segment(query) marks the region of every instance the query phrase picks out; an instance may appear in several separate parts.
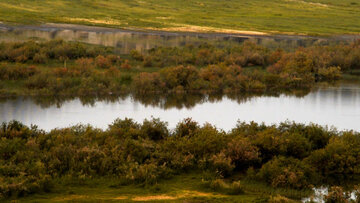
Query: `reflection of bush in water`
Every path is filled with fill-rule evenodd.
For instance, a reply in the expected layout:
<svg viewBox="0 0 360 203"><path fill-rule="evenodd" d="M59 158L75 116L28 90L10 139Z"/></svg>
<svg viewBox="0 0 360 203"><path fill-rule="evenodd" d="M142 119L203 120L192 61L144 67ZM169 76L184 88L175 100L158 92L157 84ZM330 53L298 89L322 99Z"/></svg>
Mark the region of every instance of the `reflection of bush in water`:
<svg viewBox="0 0 360 203"><path fill-rule="evenodd" d="M155 94L151 95L147 94L134 94L132 95L135 101L138 101L146 106L150 105L151 106L159 107L164 109L175 108L181 109L182 108L191 108L195 106L197 104L202 103L206 101L206 95L202 94L187 94L182 93L178 94Z"/></svg>
<svg viewBox="0 0 360 203"><path fill-rule="evenodd" d="M82 105L87 106L94 106L96 102L100 102L104 101L106 102L110 102L110 103L125 99L129 95L127 94L123 94L119 95L105 95L100 97L92 96L64 96L60 97L54 96L26 97L31 98L35 103L35 104L39 105L43 108L47 108L53 105L55 105L59 108L66 102L77 99L79 99Z"/></svg>
<svg viewBox="0 0 360 203"><path fill-rule="evenodd" d="M113 103L119 101L124 100L130 96L135 102L139 102L144 105L147 106L159 107L163 109L168 109L175 108L179 109L186 108L192 108L199 104L206 102L221 102L225 98L236 101L238 104L244 103L255 97L268 96L278 97L282 94L278 93L269 93L265 94L261 93L251 93L237 94L233 93L217 94L204 94L196 93L188 94L184 93L164 94L136 94L105 95L100 97L90 96L68 96L56 97L52 96L36 97L27 97L32 99L35 103L43 108L47 108L55 104L58 108L62 106L65 102L77 99L79 99L84 106L94 106L96 102L106 102ZM302 97L307 95L311 90L297 90L295 91L291 91L283 92L283 94L291 96ZM8 99L2 98L0 102L4 102Z"/></svg>

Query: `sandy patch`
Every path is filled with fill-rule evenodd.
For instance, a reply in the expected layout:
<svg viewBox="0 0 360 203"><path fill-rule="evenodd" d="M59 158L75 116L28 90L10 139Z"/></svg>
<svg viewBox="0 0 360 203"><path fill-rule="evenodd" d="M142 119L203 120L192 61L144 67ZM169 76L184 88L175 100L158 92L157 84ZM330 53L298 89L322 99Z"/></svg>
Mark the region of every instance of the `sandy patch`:
<svg viewBox="0 0 360 203"><path fill-rule="evenodd" d="M266 35L268 34L264 32L252 31L240 30L228 29L216 28L212 27L200 26L193 25L179 24L171 24L169 25L174 27L164 28L155 28L149 27L144 29L158 30L165 31L170 31L189 32L198 32L202 33L206 32L223 33L235 34L250 35Z"/></svg>
<svg viewBox="0 0 360 203"><path fill-rule="evenodd" d="M136 197L131 200L136 201L145 201L160 200L173 200L178 198L176 197L165 195L156 195L154 196L148 196Z"/></svg>
<svg viewBox="0 0 360 203"><path fill-rule="evenodd" d="M291 2L296 2L309 5L314 6L326 8L330 7L328 6L330 5L320 3L310 2L305 1L301 0L285 0Z"/></svg>
<svg viewBox="0 0 360 203"><path fill-rule="evenodd" d="M68 195L70 196L61 197L57 197L52 200L56 201L68 201L82 199L88 198L88 196L82 195Z"/></svg>
<svg viewBox="0 0 360 203"><path fill-rule="evenodd" d="M113 198L115 200L124 200L129 198L126 196L121 196Z"/></svg>
<svg viewBox="0 0 360 203"><path fill-rule="evenodd" d="M160 195L144 196L140 196L132 198L133 201L145 201L162 200L172 200L184 198L195 197L225 197L225 195L220 195L211 193L207 193L196 191L184 190L179 193L173 196L167 195Z"/></svg>
<svg viewBox="0 0 360 203"><path fill-rule="evenodd" d="M173 18L171 17L156 17L156 19L166 20L171 19Z"/></svg>
<svg viewBox="0 0 360 203"><path fill-rule="evenodd" d="M64 17L66 18L62 18L66 21L75 22L75 23L78 22L85 22L98 24L115 25L123 25L128 23L124 23L120 21L111 19L95 19L79 18L70 18Z"/></svg>

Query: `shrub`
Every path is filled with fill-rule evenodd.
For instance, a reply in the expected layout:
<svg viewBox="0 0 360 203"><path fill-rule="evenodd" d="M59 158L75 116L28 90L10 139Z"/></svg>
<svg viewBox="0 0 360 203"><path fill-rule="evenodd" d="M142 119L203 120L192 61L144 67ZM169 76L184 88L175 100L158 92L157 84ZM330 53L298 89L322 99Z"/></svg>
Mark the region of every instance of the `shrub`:
<svg viewBox="0 0 360 203"><path fill-rule="evenodd" d="M130 165L129 170L127 173L126 178L131 181L136 183L140 183L144 185L152 185L156 183L161 178L167 177L170 172L171 174L170 170L165 168L165 166L157 166L156 164L152 163L147 163L145 164L140 165L134 164Z"/></svg>
<svg viewBox="0 0 360 203"><path fill-rule="evenodd" d="M186 144L183 149L185 151L189 151L194 155L195 159L199 160L202 159L205 161L209 160L213 155L219 153L223 148L226 142L226 138L223 131L219 131L213 126L209 124L205 124L204 126L195 131L194 135L190 137L183 137L185 138L182 138L186 140Z"/></svg>
<svg viewBox="0 0 360 203"><path fill-rule="evenodd" d="M150 73L142 72L135 76L133 83L135 91L142 93L147 92L151 92L164 91L165 85L162 81L159 73Z"/></svg>
<svg viewBox="0 0 360 203"><path fill-rule="evenodd" d="M71 75L71 73L68 68L55 68L53 71L54 75L58 77L64 77L70 75Z"/></svg>
<svg viewBox="0 0 360 203"><path fill-rule="evenodd" d="M178 87L179 86L181 86L186 89L189 89L189 85L190 81L195 81L198 77L198 72L196 68L191 66L183 67L185 66L178 66L176 67L170 68L166 68L162 69L160 73L168 89L174 89Z"/></svg>
<svg viewBox="0 0 360 203"><path fill-rule="evenodd" d="M331 138L329 142L326 147L315 151L307 158L307 162L309 163L325 177L334 176L338 174L342 174L345 176L347 176L360 173L360 162L357 158L360 154L360 153L357 149L359 148L360 144L360 135L351 132L347 132L340 137L335 136Z"/></svg>
<svg viewBox="0 0 360 203"><path fill-rule="evenodd" d="M187 136L192 136L197 129L199 129L200 126L199 125L196 121L194 121L190 118L185 118L183 121L178 123L175 129L175 135L182 137Z"/></svg>
<svg viewBox="0 0 360 203"><path fill-rule="evenodd" d="M263 165L257 175L259 178L274 187L287 187L300 189L303 188L309 188L313 175L309 167L303 163L299 160L292 158L279 157L275 157L275 158Z"/></svg>
<svg viewBox="0 0 360 203"><path fill-rule="evenodd" d="M15 80L26 79L34 75L39 72L35 66L28 66L16 64L15 66L11 66L7 64L1 64L0 67L0 79L5 80Z"/></svg>
<svg viewBox="0 0 360 203"><path fill-rule="evenodd" d="M169 134L167 127L167 123L165 122L160 121L160 119L151 118L153 119L151 120L149 120L145 119L143 123L141 129L142 134L143 132L144 137L147 137L151 139L152 140L156 141L165 139Z"/></svg>
<svg viewBox="0 0 360 203"><path fill-rule="evenodd" d="M143 60L143 55L138 51L134 49L130 51L130 56L134 59L139 61Z"/></svg>
<svg viewBox="0 0 360 203"><path fill-rule="evenodd" d="M126 60L121 64L121 68L126 70L130 70L131 68L131 66L128 60Z"/></svg>
<svg viewBox="0 0 360 203"><path fill-rule="evenodd" d="M111 54L110 54L106 56L107 60L111 62L110 63L114 64L117 63L121 62L121 60L122 60L120 56L115 55Z"/></svg>
<svg viewBox="0 0 360 203"><path fill-rule="evenodd" d="M107 69L105 73L108 78L119 77L120 77L121 73L120 75L120 70L117 68L113 66L112 66L108 69Z"/></svg>
<svg viewBox="0 0 360 203"><path fill-rule="evenodd" d="M238 170L242 170L247 169L250 165L254 164L259 161L260 161L260 154L258 148L252 144L251 143L251 142L244 138L237 137L228 142L227 146L223 151L226 156L230 158L231 162L235 165Z"/></svg>
<svg viewBox="0 0 360 203"><path fill-rule="evenodd" d="M212 157L210 160L211 166L216 175L216 177L218 177L222 178L227 177L231 175L233 170L235 167L235 166L232 162L231 158L227 157L223 152L220 152Z"/></svg>
<svg viewBox="0 0 360 203"><path fill-rule="evenodd" d="M230 195L236 195L243 194L244 192L243 188L240 182L241 181L235 181L230 184L230 185L227 183L222 179L216 179L212 181L211 180L209 187L215 191L220 192L218 191L224 192Z"/></svg>
<svg viewBox="0 0 360 203"><path fill-rule="evenodd" d="M105 69L110 68L111 64L112 65L110 60L107 58L101 55L97 56L95 59L95 63L97 67Z"/></svg>
<svg viewBox="0 0 360 203"><path fill-rule="evenodd" d="M114 135L117 136L122 137L126 137L134 139L138 139L141 137L140 126L140 125L131 119L127 118L126 118L122 120L121 119L117 119L110 125L109 126L109 132Z"/></svg>
<svg viewBox="0 0 360 203"><path fill-rule="evenodd" d="M44 53L36 53L33 58L33 62L40 64L42 64L47 63L48 59L47 55Z"/></svg>
<svg viewBox="0 0 360 203"><path fill-rule="evenodd" d="M319 76L318 76L320 80L329 81L333 81L339 79L341 76L341 68L339 67L330 67L326 68L319 68L318 73Z"/></svg>
<svg viewBox="0 0 360 203"><path fill-rule="evenodd" d="M48 86L51 82L51 76L50 78L48 74L39 74L30 78L30 79L26 81L25 86L29 89L42 89L48 87Z"/></svg>
<svg viewBox="0 0 360 203"><path fill-rule="evenodd" d="M76 66L75 69L76 70L77 70L83 75L89 76L93 70L94 68L94 63L93 59L89 58L80 58L75 61Z"/></svg>
<svg viewBox="0 0 360 203"><path fill-rule="evenodd" d="M152 67L153 65L153 60L152 62L153 58L152 60L151 56L146 56L145 58L144 56L143 62L143 66L146 67Z"/></svg>

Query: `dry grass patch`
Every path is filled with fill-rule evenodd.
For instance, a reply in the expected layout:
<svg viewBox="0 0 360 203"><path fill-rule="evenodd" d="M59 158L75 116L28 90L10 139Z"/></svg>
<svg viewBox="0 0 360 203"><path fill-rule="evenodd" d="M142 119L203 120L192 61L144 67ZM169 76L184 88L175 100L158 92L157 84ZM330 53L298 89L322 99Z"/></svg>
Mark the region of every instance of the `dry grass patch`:
<svg viewBox="0 0 360 203"><path fill-rule="evenodd" d="M124 200L129 198L126 196L119 196L112 199L115 200Z"/></svg>
<svg viewBox="0 0 360 203"><path fill-rule="evenodd" d="M136 201L146 201L161 200L174 200L179 198L171 196L165 195L155 195L153 196L145 196L135 197L131 200Z"/></svg>
<svg viewBox="0 0 360 203"><path fill-rule="evenodd" d="M69 21L73 23L92 23L96 24L111 25L121 25L126 24L128 23L124 23L118 20L110 19L95 19L79 18L69 18L65 17L64 20L65 21Z"/></svg>
<svg viewBox="0 0 360 203"><path fill-rule="evenodd" d="M71 201L83 199L88 198L88 196L82 195L69 195L67 196L57 197L52 200L57 201Z"/></svg>
<svg viewBox="0 0 360 203"><path fill-rule="evenodd" d="M173 26L171 27L163 28L159 28L149 27L145 29L156 30L176 32L190 32L209 33L207 32L220 33L238 34L245 35L268 35L268 34L264 32L253 31L241 30L227 29L217 28L204 26L200 26L181 24L177 24L171 23L170 26Z"/></svg>
<svg viewBox="0 0 360 203"><path fill-rule="evenodd" d="M173 196L164 194L159 195L143 196L138 196L131 199L134 201L145 201L164 200L173 200L185 198L198 197L208 197L217 198L226 197L226 195L222 195L210 193L201 192L197 191L183 190L177 194Z"/></svg>

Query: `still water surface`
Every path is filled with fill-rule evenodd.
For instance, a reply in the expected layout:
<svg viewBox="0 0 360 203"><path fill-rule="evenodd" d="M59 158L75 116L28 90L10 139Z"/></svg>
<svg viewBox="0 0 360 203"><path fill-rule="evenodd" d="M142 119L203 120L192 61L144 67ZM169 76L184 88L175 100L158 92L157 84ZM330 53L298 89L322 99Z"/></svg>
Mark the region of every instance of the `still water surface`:
<svg viewBox="0 0 360 203"><path fill-rule="evenodd" d="M312 122L322 125L333 126L340 130L349 129L360 131L360 86L356 84L344 84L334 87L323 87L317 88L305 96L301 97L283 95L277 96L259 96L243 99L234 99L233 97L225 96L215 99L207 97L195 99L187 99L190 95L183 97L181 102L175 100L176 105L168 105L170 99L160 99L155 102L148 103L143 99L138 99L132 96L127 96L110 101L96 101L90 104L85 104L79 99L74 99L62 102L61 104L54 104L42 105L31 98L20 98L5 100L0 103L0 122L7 122L14 119L22 122L27 125L34 124L38 125L42 129L48 130L59 127L66 127L80 123L89 124L104 129L117 118L123 118L128 117L140 122L147 118L155 117L168 122L170 128L174 128L178 122L185 118L190 117L202 124L208 122L218 127L227 131L234 127L238 120L248 122L252 121L273 124L288 120L303 123L308 123ZM152 98L148 101L155 101Z"/></svg>
<svg viewBox="0 0 360 203"><path fill-rule="evenodd" d="M220 47L240 44L247 40L249 40L253 42L272 49L279 48L287 50L292 50L300 46L322 45L342 43L350 43L360 36L337 36L329 38L319 37L281 35L259 36L228 34L205 33L183 33L159 32L155 31L149 32L105 28L74 25L49 24L38 26L11 26L0 23L0 42L20 42L29 40L44 41L59 39L67 41L75 41L98 45L114 47L116 53L126 54L134 49L143 52L149 49L161 46L166 47L179 47L191 44L209 43Z"/></svg>

